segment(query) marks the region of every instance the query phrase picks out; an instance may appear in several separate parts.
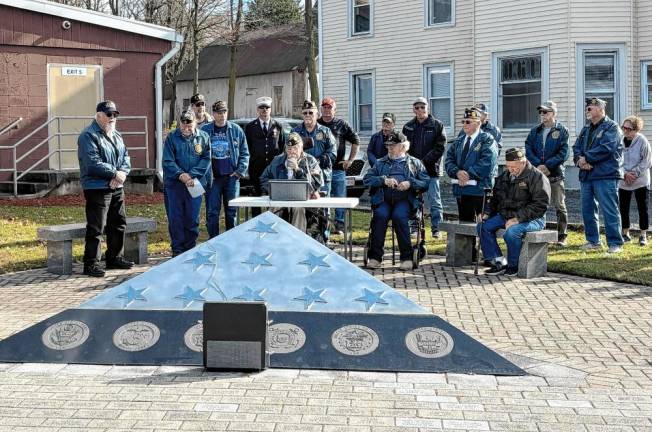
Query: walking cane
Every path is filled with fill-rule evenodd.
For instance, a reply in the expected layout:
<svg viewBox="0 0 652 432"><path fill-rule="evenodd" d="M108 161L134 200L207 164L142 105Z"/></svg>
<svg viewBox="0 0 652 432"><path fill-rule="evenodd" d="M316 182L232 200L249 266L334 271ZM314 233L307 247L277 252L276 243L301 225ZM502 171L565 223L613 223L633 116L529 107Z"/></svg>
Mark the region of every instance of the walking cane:
<svg viewBox="0 0 652 432"><path fill-rule="evenodd" d="M475 242L474 247L476 251L476 259L474 271L474 275L478 275L479 270L480 252L480 237L482 229L484 223L484 219L483 219L486 201L488 197L491 197L492 193L492 188L483 188L483 197L481 214L480 215L481 217L479 225L479 232L477 238Z"/></svg>

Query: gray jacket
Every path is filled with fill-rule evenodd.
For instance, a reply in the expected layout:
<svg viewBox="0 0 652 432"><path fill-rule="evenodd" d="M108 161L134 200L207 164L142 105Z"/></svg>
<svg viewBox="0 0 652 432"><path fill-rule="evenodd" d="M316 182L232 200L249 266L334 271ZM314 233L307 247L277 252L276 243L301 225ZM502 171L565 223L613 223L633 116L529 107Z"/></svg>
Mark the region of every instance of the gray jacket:
<svg viewBox="0 0 652 432"><path fill-rule="evenodd" d="M637 175L637 179L631 185L627 185L624 180L620 181L618 188L631 191L643 187L650 188L650 169L652 166L652 150L650 144L645 136L638 132L637 134L629 147L624 149L623 155L624 157L624 169L625 173L632 172Z"/></svg>

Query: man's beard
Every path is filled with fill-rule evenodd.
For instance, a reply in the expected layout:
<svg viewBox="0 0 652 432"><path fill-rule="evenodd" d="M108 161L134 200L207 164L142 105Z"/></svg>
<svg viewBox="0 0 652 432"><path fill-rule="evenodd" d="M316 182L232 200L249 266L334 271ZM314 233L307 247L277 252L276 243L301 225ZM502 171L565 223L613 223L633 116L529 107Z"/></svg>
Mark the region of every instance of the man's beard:
<svg viewBox="0 0 652 432"><path fill-rule="evenodd" d="M111 138L113 137L115 130L115 123L111 123L111 122L105 126L104 130L107 136Z"/></svg>

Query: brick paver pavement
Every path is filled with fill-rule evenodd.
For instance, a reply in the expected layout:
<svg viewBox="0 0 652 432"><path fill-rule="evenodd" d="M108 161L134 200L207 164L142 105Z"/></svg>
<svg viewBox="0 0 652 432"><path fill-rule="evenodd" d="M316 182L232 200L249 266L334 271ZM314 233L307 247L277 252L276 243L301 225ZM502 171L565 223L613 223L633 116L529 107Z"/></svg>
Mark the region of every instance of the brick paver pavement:
<svg viewBox="0 0 652 432"><path fill-rule="evenodd" d="M125 367L46 364L0 364L0 431L127 431L198 430L335 432L408 431L652 431L652 288L556 274L533 280L510 279L502 277L474 276L470 268L454 270L443 265L442 257L428 258L416 272L402 272L387 267L375 272L375 276L528 370L526 377L503 377L444 374L384 373L271 369L257 374L203 372L202 368L174 367ZM149 268L142 266L127 272L109 271L106 279L99 281L79 276L53 276L40 269L0 276L0 338L4 338L64 309L75 306L99 292Z"/></svg>

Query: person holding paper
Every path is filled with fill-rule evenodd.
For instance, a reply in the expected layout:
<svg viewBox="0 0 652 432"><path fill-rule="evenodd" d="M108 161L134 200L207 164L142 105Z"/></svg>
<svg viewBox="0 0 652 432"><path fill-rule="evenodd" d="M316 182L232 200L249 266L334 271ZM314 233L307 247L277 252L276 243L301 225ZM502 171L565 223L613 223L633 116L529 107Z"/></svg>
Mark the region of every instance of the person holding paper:
<svg viewBox="0 0 652 432"><path fill-rule="evenodd" d="M457 201L459 217L459 221L470 222L475 222L477 217L481 213L484 193L484 188L492 188L494 183L494 176L497 170L497 158L498 150L493 136L481 130L481 119L480 114L475 108L466 108L462 121L464 134L460 134L450 146L447 152L445 162L445 168L448 175L454 182L453 191Z"/></svg>
<svg viewBox="0 0 652 432"><path fill-rule="evenodd" d="M188 109L181 114L179 127L170 133L166 139L163 152L163 163L165 206L166 210L173 257L195 247L199 231L199 218L203 192L208 186L209 179L207 175L207 171L210 165L210 143L208 135L196 127L196 121L193 111Z"/></svg>

